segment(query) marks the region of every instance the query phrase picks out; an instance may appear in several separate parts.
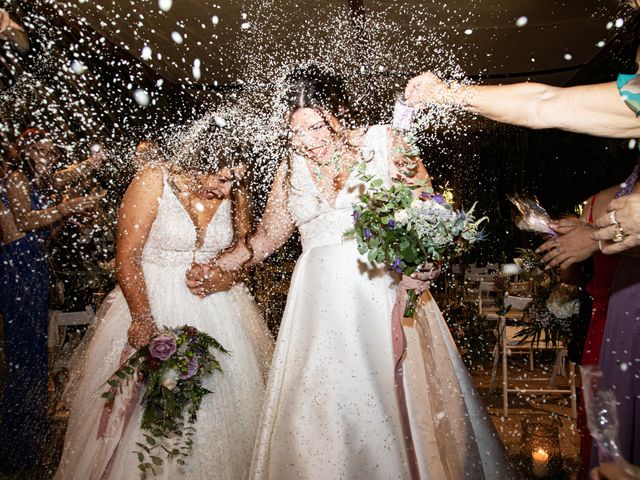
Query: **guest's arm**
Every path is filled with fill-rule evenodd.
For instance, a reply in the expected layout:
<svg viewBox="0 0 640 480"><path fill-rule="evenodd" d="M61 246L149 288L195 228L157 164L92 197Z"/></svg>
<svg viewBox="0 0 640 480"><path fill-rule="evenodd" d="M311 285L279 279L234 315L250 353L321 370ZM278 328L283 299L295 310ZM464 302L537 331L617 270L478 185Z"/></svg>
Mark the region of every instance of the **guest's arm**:
<svg viewBox="0 0 640 480"><path fill-rule="evenodd" d="M500 122L537 129L554 128L604 137L633 138L640 136L640 121L635 114L624 102L619 93L615 82L562 88L536 83L521 83L506 85L464 85L453 82L446 84L429 71L410 80L404 92L408 102L414 104L452 104L474 113Z"/></svg>
<svg viewBox="0 0 640 480"><path fill-rule="evenodd" d="M60 203L57 206L33 211L31 203L31 188L28 179L22 172L16 171L11 174L8 180L6 189L9 205L17 227L21 232L33 231L50 226L74 214L92 210L98 205L99 198L94 196L87 196L70 199Z"/></svg>
<svg viewBox="0 0 640 480"><path fill-rule="evenodd" d="M87 177L100 168L104 160L104 152L100 149L96 151L92 151L87 159L82 162L64 169L55 172L52 177L52 183L55 188L63 188L80 180Z"/></svg>

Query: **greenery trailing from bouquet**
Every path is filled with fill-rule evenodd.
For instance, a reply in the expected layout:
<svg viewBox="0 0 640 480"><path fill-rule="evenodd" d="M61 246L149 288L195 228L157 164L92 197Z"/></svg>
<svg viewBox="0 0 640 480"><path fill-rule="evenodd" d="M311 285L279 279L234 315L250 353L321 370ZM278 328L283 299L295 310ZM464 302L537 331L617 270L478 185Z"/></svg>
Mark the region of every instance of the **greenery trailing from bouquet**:
<svg viewBox="0 0 640 480"><path fill-rule="evenodd" d="M192 447L198 411L204 396L213 392L203 387L202 379L216 371L223 372L214 352L228 353L219 342L207 334L191 326L184 326L172 329L166 329L155 337L148 345L140 348L116 371L108 381L110 389L101 395L112 405L117 394L122 391L123 383L140 376L144 379L143 410L141 425L145 441L137 442L139 449L133 452L137 455L140 470L144 471L150 470L155 474L154 467L163 465L165 456L169 459L176 459L177 463L183 465Z"/></svg>
<svg viewBox="0 0 640 480"><path fill-rule="evenodd" d="M567 344L572 333L580 312L579 288L562 282L557 268L544 271L544 264L540 255L529 249L521 249L519 253L522 260L520 265L523 270L530 273L534 281L534 294L532 302L525 308L523 318L523 329L518 333L517 337L537 343L542 340L555 346L560 342Z"/></svg>
<svg viewBox="0 0 640 480"><path fill-rule="evenodd" d="M366 164L362 163L358 165L359 176L367 185L366 191L361 195L353 210L354 227L345 235L356 238L358 251L372 262L386 263L390 270L409 276L421 266L428 262L439 263L446 262L470 249L474 243L484 238L483 232L480 227L487 217L476 220L474 216L475 203L469 211L457 210L441 196L423 183L411 186L400 183L386 188L382 179L366 174ZM409 291L409 304L415 300L415 292ZM417 195L418 188L422 192Z"/></svg>

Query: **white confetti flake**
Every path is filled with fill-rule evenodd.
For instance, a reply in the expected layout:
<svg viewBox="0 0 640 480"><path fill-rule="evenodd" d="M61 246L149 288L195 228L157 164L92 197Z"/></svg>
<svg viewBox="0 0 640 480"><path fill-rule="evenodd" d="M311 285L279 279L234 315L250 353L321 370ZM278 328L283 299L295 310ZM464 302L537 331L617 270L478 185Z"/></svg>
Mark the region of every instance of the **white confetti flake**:
<svg viewBox="0 0 640 480"><path fill-rule="evenodd" d="M473 32L473 30L471 29L466 29L465 31L464 29L464 34L467 35L471 35Z"/></svg>
<svg viewBox="0 0 640 480"><path fill-rule="evenodd" d="M158 0L158 5L160 9L164 12L166 12L170 10L172 6L173 2L173 0Z"/></svg>
<svg viewBox="0 0 640 480"><path fill-rule="evenodd" d="M212 16L211 20L213 24L213 25L217 25L219 22L219 17L215 15L213 16Z"/></svg>
<svg viewBox="0 0 640 480"><path fill-rule="evenodd" d="M528 22L528 17L524 16L520 16L516 21L516 26L521 27L525 26Z"/></svg>
<svg viewBox="0 0 640 480"><path fill-rule="evenodd" d="M201 77L201 71L200 66L201 68L201 62L199 59L195 59L193 64L192 71L192 75L195 80L199 80Z"/></svg>
<svg viewBox="0 0 640 480"><path fill-rule="evenodd" d="M214 121L218 127L223 128L226 126L226 121L223 117L219 116L215 116L214 119Z"/></svg>
<svg viewBox="0 0 640 480"><path fill-rule="evenodd" d="M243 22L241 25L241 29L244 30L248 30L250 27L250 23L248 22Z"/></svg>
<svg viewBox="0 0 640 480"><path fill-rule="evenodd" d="M84 73L89 69L87 67L82 61L78 60L74 60L71 64L70 68L75 74L80 75Z"/></svg>
<svg viewBox="0 0 640 480"><path fill-rule="evenodd" d="M600 48L601 48L605 46L605 41L602 40L600 41L595 45Z"/></svg>
<svg viewBox="0 0 640 480"><path fill-rule="evenodd" d="M616 28L620 28L624 25L624 21L623 18L618 18L617 20L616 18L615 24L614 24Z"/></svg>
<svg viewBox="0 0 640 480"><path fill-rule="evenodd" d="M183 43L183 36L178 32L175 31L171 33L171 38L175 43L179 45Z"/></svg>
<svg viewBox="0 0 640 480"><path fill-rule="evenodd" d="M149 104L150 100L150 97L147 91L143 89L136 89L133 95L136 102L141 106L145 107Z"/></svg>
<svg viewBox="0 0 640 480"><path fill-rule="evenodd" d="M148 46L144 46L141 51L141 58L144 60L151 60L152 56L152 51L150 47Z"/></svg>
<svg viewBox="0 0 640 480"><path fill-rule="evenodd" d="M572 54L566 53L563 58L568 61L572 60L573 58Z"/></svg>

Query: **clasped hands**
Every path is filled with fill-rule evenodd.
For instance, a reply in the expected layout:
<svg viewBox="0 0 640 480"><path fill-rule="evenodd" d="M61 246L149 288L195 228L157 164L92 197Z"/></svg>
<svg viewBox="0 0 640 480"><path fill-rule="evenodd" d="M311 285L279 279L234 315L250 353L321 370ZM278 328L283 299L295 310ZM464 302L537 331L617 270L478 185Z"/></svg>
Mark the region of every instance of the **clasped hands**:
<svg viewBox="0 0 640 480"><path fill-rule="evenodd" d="M213 263L204 263L200 264L194 263L191 268L187 273L186 283L191 292L195 295L203 298L212 293L229 290L238 280L239 273L235 271L228 272L223 270L218 266Z"/></svg>
<svg viewBox="0 0 640 480"><path fill-rule="evenodd" d="M538 248L535 252L544 254L542 260L547 264L545 270L558 266L563 270L590 257L598 248L597 242L591 238L596 230L593 226L576 218L567 218L550 223L550 227L561 235L549 239Z"/></svg>

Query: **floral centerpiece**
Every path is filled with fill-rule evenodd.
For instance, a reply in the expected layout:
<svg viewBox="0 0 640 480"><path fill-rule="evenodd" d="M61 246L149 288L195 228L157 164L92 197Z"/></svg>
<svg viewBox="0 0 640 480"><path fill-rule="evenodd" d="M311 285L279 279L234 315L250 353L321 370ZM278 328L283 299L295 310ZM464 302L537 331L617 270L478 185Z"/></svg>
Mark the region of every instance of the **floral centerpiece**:
<svg viewBox="0 0 640 480"><path fill-rule="evenodd" d="M382 180L365 174L365 164L360 164L358 168L362 179L366 182L367 188L353 209L354 227L347 235L355 236L359 253L367 255L369 261L386 263L390 270L409 276L427 262L444 262L465 252L476 242L484 238L480 226L488 217L476 220L474 216L475 203L469 211L457 210L440 195L424 185L411 186L400 184L385 187ZM413 302L413 290L409 290L409 302ZM418 197L416 194L417 189L423 190Z"/></svg>
<svg viewBox="0 0 640 480"><path fill-rule="evenodd" d="M533 300L525 309L523 318L524 328L517 334L520 338L529 339L533 342L538 342L542 339L546 342L551 342L554 346L560 341L567 343L572 333L576 319L580 312L580 291L578 287L564 283L560 279L557 269L542 271L543 263L540 255L531 250L520 249L523 270L535 273L533 277L535 286Z"/></svg>
<svg viewBox="0 0 640 480"><path fill-rule="evenodd" d="M183 464L192 444L198 410L204 396L213 393L202 385L202 379L216 371L223 371L213 351L228 353L215 339L192 326L183 326L175 329L166 329L155 337L148 345L140 348L116 371L108 381L110 389L102 394L108 404L113 404L116 395L122 391L122 382L127 382L131 379L138 381L140 376L144 379L145 385L141 403L144 409L141 422L141 428L144 432L145 441L136 443L140 450L132 452L137 455L140 470L154 472L154 466L161 466L165 460L159 455L166 455L169 459L176 458L176 463Z"/></svg>

